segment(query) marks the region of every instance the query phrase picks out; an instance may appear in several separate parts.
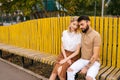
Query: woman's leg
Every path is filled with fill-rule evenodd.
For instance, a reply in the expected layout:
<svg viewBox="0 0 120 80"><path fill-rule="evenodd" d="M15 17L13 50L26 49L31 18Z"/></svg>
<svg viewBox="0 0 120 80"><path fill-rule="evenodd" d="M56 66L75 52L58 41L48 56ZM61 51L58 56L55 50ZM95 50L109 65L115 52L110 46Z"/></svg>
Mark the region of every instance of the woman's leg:
<svg viewBox="0 0 120 80"><path fill-rule="evenodd" d="M58 75L60 80L66 80L65 77L64 78L61 74L63 65L62 67L61 65L58 69Z"/></svg>
<svg viewBox="0 0 120 80"><path fill-rule="evenodd" d="M57 75L56 73L52 73L49 79L50 80L55 80Z"/></svg>
<svg viewBox="0 0 120 80"><path fill-rule="evenodd" d="M58 70L58 75L60 79L61 80L66 80L66 74L67 76L66 72L67 74L67 69L69 68L70 64L66 62L67 63L65 63L60 66L59 65L57 72Z"/></svg>

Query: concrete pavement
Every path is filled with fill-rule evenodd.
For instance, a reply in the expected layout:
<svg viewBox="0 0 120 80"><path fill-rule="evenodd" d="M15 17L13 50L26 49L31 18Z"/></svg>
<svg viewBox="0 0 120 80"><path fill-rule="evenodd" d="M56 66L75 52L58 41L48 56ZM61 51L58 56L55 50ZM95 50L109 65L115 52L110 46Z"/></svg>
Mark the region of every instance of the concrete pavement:
<svg viewBox="0 0 120 80"><path fill-rule="evenodd" d="M30 71L18 66L14 64L4 60L0 58L0 80L47 80L47 79Z"/></svg>

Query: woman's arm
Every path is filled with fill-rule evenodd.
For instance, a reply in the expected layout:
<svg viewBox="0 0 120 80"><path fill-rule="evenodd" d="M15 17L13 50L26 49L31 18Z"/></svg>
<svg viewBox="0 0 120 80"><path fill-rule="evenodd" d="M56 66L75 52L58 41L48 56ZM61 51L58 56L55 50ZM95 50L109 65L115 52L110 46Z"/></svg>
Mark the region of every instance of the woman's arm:
<svg viewBox="0 0 120 80"><path fill-rule="evenodd" d="M80 44L78 44L76 49L77 50L65 59L68 60L69 60L79 54L80 48Z"/></svg>
<svg viewBox="0 0 120 80"><path fill-rule="evenodd" d="M61 50L64 57L65 58L67 58L65 51L63 47L63 43L61 43Z"/></svg>
<svg viewBox="0 0 120 80"><path fill-rule="evenodd" d="M60 61L60 64L62 64L74 57L79 54L80 48L80 44L78 44L77 47L76 51L69 56L64 59Z"/></svg>

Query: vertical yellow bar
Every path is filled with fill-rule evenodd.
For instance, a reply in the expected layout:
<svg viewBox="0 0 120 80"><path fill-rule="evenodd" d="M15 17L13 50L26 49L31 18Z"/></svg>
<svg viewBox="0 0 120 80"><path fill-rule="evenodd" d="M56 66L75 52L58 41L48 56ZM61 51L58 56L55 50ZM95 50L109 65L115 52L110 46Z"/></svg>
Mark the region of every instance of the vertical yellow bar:
<svg viewBox="0 0 120 80"><path fill-rule="evenodd" d="M42 20L41 18L39 23L40 31L40 50L42 53L42 45L43 47L42 42Z"/></svg>
<svg viewBox="0 0 120 80"><path fill-rule="evenodd" d="M37 22L37 27L38 31L37 29L38 33L38 39L36 40L38 40L37 44L39 52L40 50L40 19L38 19Z"/></svg>
<svg viewBox="0 0 120 80"><path fill-rule="evenodd" d="M44 31L44 42L45 46L44 49L47 54L48 51L48 46L47 43L48 45L47 37L48 31L48 27L47 23L48 25L47 18L44 19L44 25L45 23L44 28L45 28Z"/></svg>
<svg viewBox="0 0 120 80"><path fill-rule="evenodd" d="M53 54L57 54L55 52L55 42L56 44L55 37L55 26L56 22L55 24L55 18L53 18L53 23L54 21L53 26L53 34L52 35L53 39L52 44L53 42Z"/></svg>
<svg viewBox="0 0 120 80"><path fill-rule="evenodd" d="M55 22L54 29L54 38L55 44L54 42L55 50L55 54L57 54L57 33L56 35L57 31L57 18L55 16L54 21Z"/></svg>
<svg viewBox="0 0 120 80"><path fill-rule="evenodd" d="M54 53L54 49L53 40L53 27L54 29L53 25L54 23L53 22L53 18L50 18L50 22L51 32L51 53L53 54Z"/></svg>
<svg viewBox="0 0 120 80"><path fill-rule="evenodd" d="M67 17L66 18L66 26L65 26L66 28L67 30L70 23L71 17L69 16Z"/></svg>
<svg viewBox="0 0 120 80"><path fill-rule="evenodd" d="M26 25L27 35L27 48L30 48L30 22L27 21L25 25Z"/></svg>
<svg viewBox="0 0 120 80"><path fill-rule="evenodd" d="M43 18L42 21L42 45L41 43L42 47L42 51L44 52L45 51L44 49L45 43L44 45L45 39L44 41L45 34L44 36L45 28L45 23Z"/></svg>
<svg viewBox="0 0 120 80"><path fill-rule="evenodd" d="M57 38L56 47L56 54L59 54L60 52L60 39L61 35L60 37L61 30L58 22L58 18L56 16L56 35L57 33L56 38Z"/></svg>
<svg viewBox="0 0 120 80"><path fill-rule="evenodd" d="M100 51L100 58L103 59L103 54L105 54L101 51L103 51L103 18L100 18L100 29L101 41L102 41Z"/></svg>
<svg viewBox="0 0 120 80"><path fill-rule="evenodd" d="M48 28L47 36L48 38L47 40L48 44L48 53L52 54L51 53L51 27L50 22L50 18L48 18L48 26L47 24Z"/></svg>
<svg viewBox="0 0 120 80"><path fill-rule="evenodd" d="M100 24L99 26L100 21L100 17L96 17L96 31L100 32Z"/></svg>
<svg viewBox="0 0 120 80"><path fill-rule="evenodd" d="M112 53L112 49L113 39L112 41L113 37L113 30L112 26L113 28L113 23L112 22L113 20L110 16L109 21L109 33L108 46L108 54L107 58L108 62L107 65L110 66L111 66Z"/></svg>
<svg viewBox="0 0 120 80"><path fill-rule="evenodd" d="M112 67L113 65L115 68L116 64L117 59L116 61L117 57L116 59L117 52L116 50L117 48L117 35L118 37L117 30L117 25L118 27L117 22L117 18L114 18L113 31L113 46L112 59Z"/></svg>
<svg viewBox="0 0 120 80"><path fill-rule="evenodd" d="M108 17L105 17L104 20L104 28L102 29L104 29L103 33L104 31L103 40L104 38L103 42L104 46L103 44L103 57L102 55L103 60L103 64L101 65L106 66L107 62L107 54L109 54L107 50L108 46L107 47L108 42L107 44L108 38Z"/></svg>
<svg viewBox="0 0 120 80"><path fill-rule="evenodd" d="M57 46L58 44L57 49L57 54L59 54L61 50L60 49L61 43L60 45L61 35L61 27L59 25L59 21L58 23L59 19L57 17L57 35L58 33L57 40Z"/></svg>
<svg viewBox="0 0 120 80"><path fill-rule="evenodd" d="M120 17L118 23L119 24L118 27L118 48L117 61L117 67L120 68Z"/></svg>
<svg viewBox="0 0 120 80"><path fill-rule="evenodd" d="M94 30L95 28L95 24L94 17L92 16L90 16L91 26Z"/></svg>
<svg viewBox="0 0 120 80"><path fill-rule="evenodd" d="M0 34L1 32L0 37L0 43L2 43L2 27L0 25Z"/></svg>
<svg viewBox="0 0 120 80"><path fill-rule="evenodd" d="M33 20L33 26L34 38L34 44L33 42L34 46L34 50L37 50L37 31L36 20Z"/></svg>
<svg viewBox="0 0 120 80"><path fill-rule="evenodd" d="M39 19L36 20L37 32L37 49L39 52L40 48L40 32L39 23Z"/></svg>
<svg viewBox="0 0 120 80"><path fill-rule="evenodd" d="M31 25L32 29L32 37L33 35L32 40L32 47L33 45L32 49L35 49L35 30L34 21L32 19L32 27Z"/></svg>

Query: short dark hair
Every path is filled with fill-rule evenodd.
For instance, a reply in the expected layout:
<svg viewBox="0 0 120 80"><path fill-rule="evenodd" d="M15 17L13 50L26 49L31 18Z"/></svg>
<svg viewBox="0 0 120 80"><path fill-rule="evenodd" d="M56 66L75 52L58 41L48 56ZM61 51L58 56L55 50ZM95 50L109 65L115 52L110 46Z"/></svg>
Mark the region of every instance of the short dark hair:
<svg viewBox="0 0 120 80"><path fill-rule="evenodd" d="M82 21L83 20L90 21L90 18L87 16L83 15L78 18L78 22Z"/></svg>

